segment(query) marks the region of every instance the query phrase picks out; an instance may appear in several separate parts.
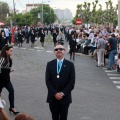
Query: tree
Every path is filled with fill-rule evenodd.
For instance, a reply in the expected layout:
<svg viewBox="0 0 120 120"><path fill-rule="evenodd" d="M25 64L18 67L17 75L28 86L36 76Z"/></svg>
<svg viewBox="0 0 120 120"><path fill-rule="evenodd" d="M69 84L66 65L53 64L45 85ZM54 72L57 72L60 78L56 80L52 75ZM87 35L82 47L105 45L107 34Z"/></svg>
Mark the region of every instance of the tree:
<svg viewBox="0 0 120 120"><path fill-rule="evenodd" d="M0 2L0 21L5 21L5 20L7 16L8 13L9 15L9 7L7 3L5 2Z"/></svg>
<svg viewBox="0 0 120 120"><path fill-rule="evenodd" d="M27 25L27 26L33 24L35 24L39 21L41 20L38 18L38 13L41 13L41 6L38 7L33 9L29 12L25 14L19 13L20 14L16 14L16 21L18 26L22 26ZM44 9L43 10L44 16L43 14L44 19L44 23L50 24L51 23L55 22L56 18L56 14L55 16L54 12L52 8L51 9L49 5L44 5L43 7ZM14 16L12 12L9 17L9 18L6 19L6 24L9 24L11 19L13 21L14 20Z"/></svg>
<svg viewBox="0 0 120 120"><path fill-rule="evenodd" d="M16 22L18 26L22 26L27 25L27 26L32 24L33 22L33 18L32 14L28 12L29 13L23 14L22 13L16 14ZM14 20L14 16L12 13L11 16L6 20L6 24L9 24L10 20L14 21L12 20Z"/></svg>
<svg viewBox="0 0 120 120"><path fill-rule="evenodd" d="M88 23L88 22L90 23L94 23L99 24L108 22L106 23L113 23L117 24L116 23L115 21L117 20L116 16L117 16L118 5L115 6L117 7L113 7L112 1L110 0L107 1L109 2L105 2L106 6L106 10L102 10L102 5L100 4L98 4L98 0L95 0L95 2L92 2L92 4L86 2L83 3L85 4L78 4L77 7L76 15L73 20L73 23L77 17L81 17L84 22L84 23ZM97 5L99 5L99 9L95 9L98 8ZM92 5L92 8L91 6ZM91 8L93 9L90 9Z"/></svg>
<svg viewBox="0 0 120 120"><path fill-rule="evenodd" d="M55 14L53 9L48 5L43 5L43 15L44 23L45 23L49 24L55 22L56 18L57 18ZM40 5L40 6L31 10L30 13L33 15L34 19L35 24L36 23L42 19L40 19L38 17L38 13L42 13L41 9L42 7L42 5Z"/></svg>

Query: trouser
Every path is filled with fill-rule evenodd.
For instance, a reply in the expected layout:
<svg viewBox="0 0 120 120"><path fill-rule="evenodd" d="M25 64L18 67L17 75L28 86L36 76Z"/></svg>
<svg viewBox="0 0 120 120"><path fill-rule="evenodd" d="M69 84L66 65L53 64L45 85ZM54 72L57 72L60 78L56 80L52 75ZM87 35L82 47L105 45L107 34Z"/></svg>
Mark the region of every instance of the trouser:
<svg viewBox="0 0 120 120"><path fill-rule="evenodd" d="M5 42L5 44L8 44L9 40L9 36L7 36Z"/></svg>
<svg viewBox="0 0 120 120"><path fill-rule="evenodd" d="M44 42L41 42L42 47L44 47Z"/></svg>
<svg viewBox="0 0 120 120"><path fill-rule="evenodd" d="M115 64L115 59L114 58L117 53L117 50L112 50L111 52L110 50L109 57L109 66L108 66L111 70L112 65Z"/></svg>
<svg viewBox="0 0 120 120"><path fill-rule="evenodd" d="M96 49L98 48L96 47L91 47L92 56L95 50Z"/></svg>
<svg viewBox="0 0 120 120"><path fill-rule="evenodd" d="M73 56L73 59L75 59L75 52L72 52L70 49L70 60Z"/></svg>
<svg viewBox="0 0 120 120"><path fill-rule="evenodd" d="M22 47L22 42L19 42L19 47Z"/></svg>
<svg viewBox="0 0 120 120"><path fill-rule="evenodd" d="M50 110L52 114L52 120L67 120L68 112L69 104L60 104L59 101L57 101L49 104Z"/></svg>
<svg viewBox="0 0 120 120"><path fill-rule="evenodd" d="M78 45L77 46L76 52L78 52L80 48L80 44Z"/></svg>
<svg viewBox="0 0 120 120"><path fill-rule="evenodd" d="M84 54L88 55L89 53L89 51L91 47L89 46L85 46L84 49Z"/></svg>
<svg viewBox="0 0 120 120"><path fill-rule="evenodd" d="M34 42L31 42L31 47L34 47Z"/></svg>
<svg viewBox="0 0 120 120"><path fill-rule="evenodd" d="M9 94L9 98L10 108L14 108L14 89L12 84L11 81L9 82L5 85L1 87L0 88L0 93L1 95L2 90L4 87L8 90Z"/></svg>
<svg viewBox="0 0 120 120"><path fill-rule="evenodd" d="M98 66L104 65L104 49L100 49L97 51L98 61Z"/></svg>
<svg viewBox="0 0 120 120"><path fill-rule="evenodd" d="M13 38L9 37L9 44L11 44L11 39Z"/></svg>
<svg viewBox="0 0 120 120"><path fill-rule="evenodd" d="M26 43L29 43L29 37L27 37Z"/></svg>

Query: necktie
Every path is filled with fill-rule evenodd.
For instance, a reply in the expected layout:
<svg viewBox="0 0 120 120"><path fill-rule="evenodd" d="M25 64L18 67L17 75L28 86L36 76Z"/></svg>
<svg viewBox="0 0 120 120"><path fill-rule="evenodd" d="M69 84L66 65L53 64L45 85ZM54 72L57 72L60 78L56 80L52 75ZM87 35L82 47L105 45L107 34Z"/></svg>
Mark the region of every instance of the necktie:
<svg viewBox="0 0 120 120"><path fill-rule="evenodd" d="M60 60L58 63L58 73L60 73L61 67L62 66L62 62Z"/></svg>

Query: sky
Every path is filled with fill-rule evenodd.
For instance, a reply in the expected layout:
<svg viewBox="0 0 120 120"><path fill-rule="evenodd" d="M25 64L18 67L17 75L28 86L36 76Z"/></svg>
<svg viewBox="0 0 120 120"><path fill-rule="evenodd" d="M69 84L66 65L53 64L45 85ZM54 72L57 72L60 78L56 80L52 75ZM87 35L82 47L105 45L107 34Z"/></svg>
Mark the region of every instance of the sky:
<svg viewBox="0 0 120 120"><path fill-rule="evenodd" d="M44 3L48 4L54 9L63 9L67 8L70 9L71 13L72 12L74 18L76 12L77 6L76 8L77 4L80 4L86 2L92 2L96 0L93 0L14 0L15 1L16 6L16 10L17 9L21 11L26 9L26 4L30 3L28 4L37 3L42 3L42 2L43 1L43 3ZM12 2L13 0L1 0L0 1L4 1L8 3L11 9L12 7L13 9L13 4ZM105 3L104 5L105 1L109 1L107 0L99 0L99 3L102 4L102 5L105 10ZM118 0L112 0L114 6L117 4Z"/></svg>

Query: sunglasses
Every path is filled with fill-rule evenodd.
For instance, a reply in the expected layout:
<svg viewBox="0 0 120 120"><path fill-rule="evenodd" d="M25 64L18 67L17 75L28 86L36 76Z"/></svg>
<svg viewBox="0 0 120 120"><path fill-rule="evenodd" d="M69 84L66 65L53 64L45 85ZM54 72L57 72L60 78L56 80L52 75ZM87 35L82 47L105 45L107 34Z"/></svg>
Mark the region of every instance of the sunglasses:
<svg viewBox="0 0 120 120"><path fill-rule="evenodd" d="M56 51L60 50L61 51L66 49L63 48L57 48L53 50Z"/></svg>

